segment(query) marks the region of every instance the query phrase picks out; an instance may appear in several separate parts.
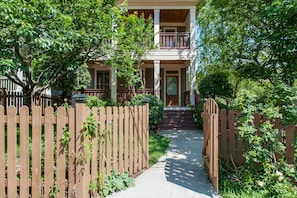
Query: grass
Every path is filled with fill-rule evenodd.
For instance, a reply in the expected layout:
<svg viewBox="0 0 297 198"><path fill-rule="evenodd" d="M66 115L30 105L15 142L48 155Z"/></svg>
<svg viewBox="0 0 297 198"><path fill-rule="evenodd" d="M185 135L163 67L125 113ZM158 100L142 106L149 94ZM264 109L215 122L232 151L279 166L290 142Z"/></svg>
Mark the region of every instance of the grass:
<svg viewBox="0 0 297 198"><path fill-rule="evenodd" d="M163 136L151 133L150 132L149 139L149 156L150 154L149 165L151 166L156 163L161 156L165 154L165 152L169 145L170 141L169 139Z"/></svg>

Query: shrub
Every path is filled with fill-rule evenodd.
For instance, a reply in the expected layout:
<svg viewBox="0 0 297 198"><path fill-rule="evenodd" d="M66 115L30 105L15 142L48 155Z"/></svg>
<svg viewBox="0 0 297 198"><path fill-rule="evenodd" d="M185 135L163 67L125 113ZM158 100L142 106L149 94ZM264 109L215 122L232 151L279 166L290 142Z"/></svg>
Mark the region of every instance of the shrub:
<svg viewBox="0 0 297 198"><path fill-rule="evenodd" d="M86 99L86 106L90 108L91 109L93 107L101 107L106 105L106 102L102 100L95 96L88 96Z"/></svg>
<svg viewBox="0 0 297 198"><path fill-rule="evenodd" d="M243 142L243 146L245 163L242 168L228 171L223 179L228 182L228 178L231 171L233 182L245 186L245 189L250 189L253 191L261 192L262 196L260 197L297 197L297 192L292 180L296 179L296 171L294 166L287 164L285 157L277 159L276 155L286 156L286 148L284 144L279 141L279 134L283 134L283 128L279 129L274 127L275 119L282 119L282 126L287 126L292 123L296 124L296 120L297 112L296 107L297 97L296 99L297 91L295 88L289 87L282 82L274 79L274 85L267 90L266 95L267 95L263 103L258 103L256 95L255 95L247 91L241 93L234 103L235 110L241 113L237 120L238 133ZM252 125L255 111L264 117L265 117L265 121L257 128ZM223 166L222 169L225 170L229 167Z"/></svg>
<svg viewBox="0 0 297 198"><path fill-rule="evenodd" d="M216 96L224 98L229 98L232 96L233 92L232 86L230 82L229 83L228 75L224 73L220 72L216 72L218 73L209 74L204 77L200 82L198 86L200 95L203 97L208 98L210 97L214 99L216 98Z"/></svg>
<svg viewBox="0 0 297 198"><path fill-rule="evenodd" d="M164 105L162 101L157 97L153 95L149 94L139 94L132 98L131 103L131 105L142 105L143 101L146 99L148 99L149 105L149 125L151 129L155 130L158 124L159 124L163 117L164 113Z"/></svg>

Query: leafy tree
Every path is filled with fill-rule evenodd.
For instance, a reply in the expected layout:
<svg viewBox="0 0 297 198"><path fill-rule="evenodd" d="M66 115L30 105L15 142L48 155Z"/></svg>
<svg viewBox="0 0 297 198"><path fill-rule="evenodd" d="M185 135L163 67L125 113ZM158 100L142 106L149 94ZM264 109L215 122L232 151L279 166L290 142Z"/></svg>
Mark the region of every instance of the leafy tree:
<svg viewBox="0 0 297 198"><path fill-rule="evenodd" d="M54 85L60 86L58 82L68 77L77 76L79 68L89 60L104 60L110 58L117 58L118 68L125 67L126 57L130 56L124 53L116 55L111 54L118 46L124 48L120 41L124 34L128 38L133 28L137 30L138 26L130 26L129 29L122 25L125 21L131 21L134 16L127 15L127 11L124 4L116 4L116 0L82 0L66 1L51 0L40 1L34 0L28 1L16 0L2 0L0 4L0 74L5 76L23 88L26 104L29 106L34 98L39 98L42 91ZM18 70L22 71L25 77L23 81L15 74ZM133 50L137 49L135 44L132 49L128 46L130 54L133 54ZM138 35L143 33L143 37L149 36L141 31ZM133 40L133 42L143 42L143 40ZM111 44L111 39L114 39L114 45Z"/></svg>
<svg viewBox="0 0 297 198"><path fill-rule="evenodd" d="M226 99L232 97L233 92L231 83L229 82L227 74L220 72L216 72L218 73L209 74L204 77L200 82L198 88L200 93L202 97L211 98L221 97Z"/></svg>
<svg viewBox="0 0 297 198"><path fill-rule="evenodd" d="M69 92L75 90L80 90L85 88L90 85L91 80L91 76L89 71L88 69L88 65L86 64L84 64L75 71L76 72L71 72L67 74L63 80L57 81L52 85L53 88L59 90L63 90L63 91L62 95L65 97L67 92Z"/></svg>
<svg viewBox="0 0 297 198"><path fill-rule="evenodd" d="M140 83L143 85L139 71L143 58L147 51L154 48L153 35L154 37L153 26L153 22L151 17L146 19L143 14L139 13L134 13L134 15L130 15L130 17L121 17L122 23L118 23L118 27L117 28L121 30L119 34L117 34L117 38L115 38L117 47L114 49L112 49L111 58L107 61L109 65L112 65L117 71L117 75L121 78L126 82L126 87L130 87L135 88L136 84Z"/></svg>
<svg viewBox="0 0 297 198"><path fill-rule="evenodd" d="M261 0L244 1L216 0L206 0L201 8L198 20L200 36L198 40L200 53L199 54L200 65L211 70L215 68L218 70L222 69L231 73L239 83L241 78L248 78L260 81L263 80L271 80L274 75L278 75L288 85L293 86L295 80L297 76L297 62L296 58L297 52L297 36L296 32L297 26L297 3L293 0L284 1L280 0L271 0L267 1Z"/></svg>

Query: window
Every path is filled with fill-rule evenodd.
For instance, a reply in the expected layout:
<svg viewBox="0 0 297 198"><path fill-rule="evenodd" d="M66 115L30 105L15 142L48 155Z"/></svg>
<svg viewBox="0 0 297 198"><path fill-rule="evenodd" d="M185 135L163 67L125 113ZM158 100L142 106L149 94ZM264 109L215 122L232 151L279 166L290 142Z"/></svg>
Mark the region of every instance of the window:
<svg viewBox="0 0 297 198"><path fill-rule="evenodd" d="M97 71L97 75L96 88L99 89L109 89L109 71Z"/></svg>

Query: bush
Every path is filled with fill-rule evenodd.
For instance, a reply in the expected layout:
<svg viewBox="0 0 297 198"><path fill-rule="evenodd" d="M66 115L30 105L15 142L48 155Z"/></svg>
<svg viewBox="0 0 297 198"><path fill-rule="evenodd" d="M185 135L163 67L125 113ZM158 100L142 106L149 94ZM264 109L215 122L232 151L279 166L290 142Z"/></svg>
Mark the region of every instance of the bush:
<svg viewBox="0 0 297 198"><path fill-rule="evenodd" d="M266 96L262 103L257 102L257 96L249 92L244 90L234 102L234 110L241 113L237 120L238 134L243 142L244 161L243 168L231 170L225 173L225 177L220 176L230 189L229 180L230 172L233 176L233 183L237 182L237 186L242 186L255 192L261 192L262 195L256 197L297 197L296 187L292 181L297 180L295 166L287 164L286 158L284 157L278 159L277 156L286 156L286 148L285 144L279 141L280 135L284 133L283 128L278 128L274 127L275 120L280 119L283 126L289 126L291 123L296 124L297 116L296 104L297 100L297 90L274 78L275 83L266 91ZM265 122L261 123L257 128L252 125L256 111L265 118ZM223 166L222 169L227 169L228 167Z"/></svg>
<svg viewBox="0 0 297 198"><path fill-rule="evenodd" d="M149 105L149 125L151 129L155 130L158 124L159 124L163 117L164 113L164 105L162 101L157 97L153 95L149 94L139 94L132 98L131 103L131 105L142 105L143 101L146 99L148 99Z"/></svg>
<svg viewBox="0 0 297 198"><path fill-rule="evenodd" d="M204 77L200 82L198 86L199 92L202 97L209 98L209 97L214 99L218 96L226 99L232 97L233 91L231 83L229 82L228 75L224 73L220 72L216 72L218 73L209 74Z"/></svg>
<svg viewBox="0 0 297 198"><path fill-rule="evenodd" d="M88 96L86 99L86 106L90 108L95 107L101 107L106 105L106 102L102 100L95 96Z"/></svg>

